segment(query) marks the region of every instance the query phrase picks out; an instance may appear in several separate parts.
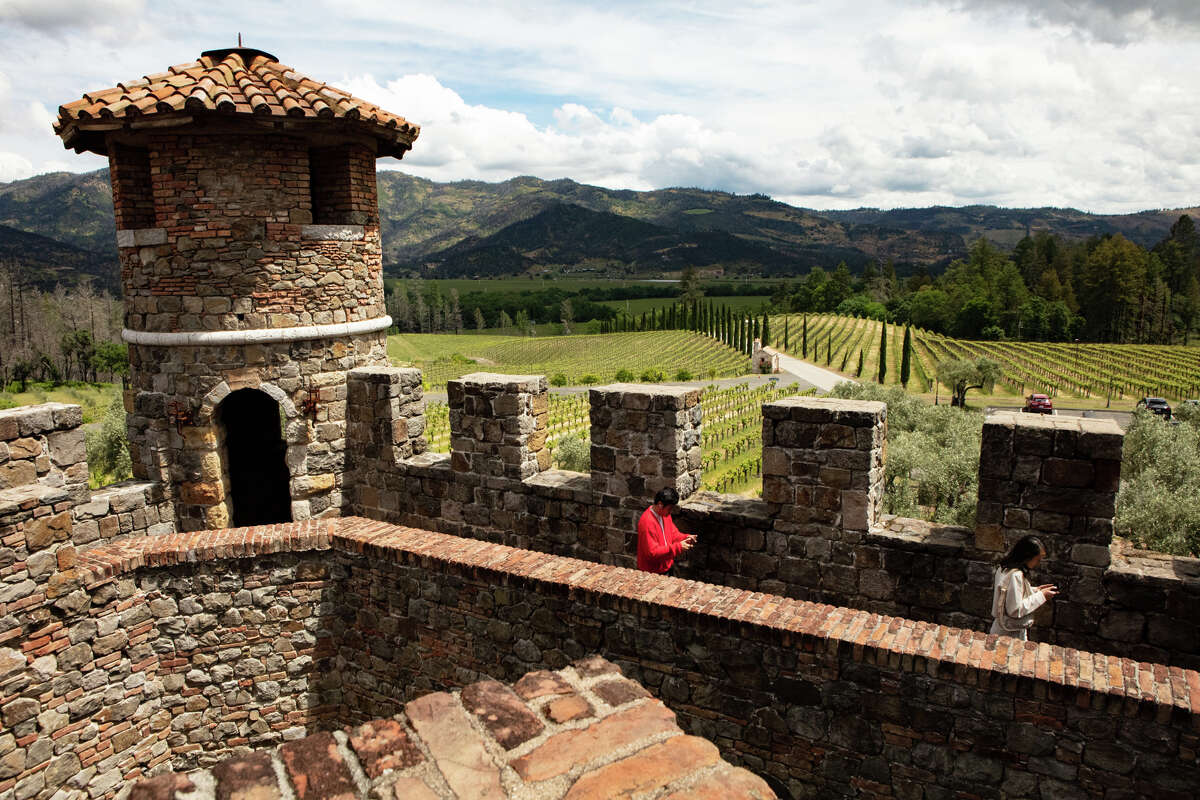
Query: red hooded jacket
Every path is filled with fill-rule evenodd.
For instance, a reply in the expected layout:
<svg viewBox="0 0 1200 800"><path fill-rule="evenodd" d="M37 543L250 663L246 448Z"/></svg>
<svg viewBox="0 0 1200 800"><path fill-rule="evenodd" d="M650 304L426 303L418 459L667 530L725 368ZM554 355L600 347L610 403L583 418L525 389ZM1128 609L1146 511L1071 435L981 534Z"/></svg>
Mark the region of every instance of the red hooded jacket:
<svg viewBox="0 0 1200 800"><path fill-rule="evenodd" d="M672 516L663 516L661 527L651 505L644 511L638 522L638 553L637 564L639 570L665 574L671 567L682 549L681 544L687 536L679 531L675 525Z"/></svg>

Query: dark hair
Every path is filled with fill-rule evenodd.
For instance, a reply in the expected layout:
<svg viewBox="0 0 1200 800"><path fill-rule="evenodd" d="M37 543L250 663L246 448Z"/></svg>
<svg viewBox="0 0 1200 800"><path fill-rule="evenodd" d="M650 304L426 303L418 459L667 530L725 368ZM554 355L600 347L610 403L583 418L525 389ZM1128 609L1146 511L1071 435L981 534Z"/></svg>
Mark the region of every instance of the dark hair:
<svg viewBox="0 0 1200 800"><path fill-rule="evenodd" d="M1018 540L1007 554L1000 560L1000 568L1005 570L1017 568L1027 572L1027 562L1041 552L1045 552L1045 548L1040 539L1031 535L1027 535Z"/></svg>
<svg viewBox="0 0 1200 800"><path fill-rule="evenodd" d="M673 488L667 487L658 491L654 498L655 502L665 506L673 506L679 504L679 497L678 492Z"/></svg>

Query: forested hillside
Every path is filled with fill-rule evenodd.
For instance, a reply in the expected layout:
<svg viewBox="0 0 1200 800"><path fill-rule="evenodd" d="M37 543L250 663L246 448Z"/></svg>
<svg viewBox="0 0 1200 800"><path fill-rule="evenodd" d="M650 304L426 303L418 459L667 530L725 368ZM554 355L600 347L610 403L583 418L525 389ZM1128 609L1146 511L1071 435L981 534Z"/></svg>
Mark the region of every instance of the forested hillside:
<svg viewBox="0 0 1200 800"><path fill-rule="evenodd" d="M728 275L804 275L815 266L831 270L844 261L853 272L890 261L902 278L924 269L937 276L954 260L964 258L977 238L986 237L1009 250L1028 233L1058 235L1068 242L1117 233L1146 248L1165 237L1180 212L1151 211L1127 215L1092 215L1069 209L1004 209L986 206L893 210L815 211L793 207L764 197L680 187L644 192L605 189L564 179L547 181L525 176L498 183L472 181L437 183L390 170L377 173L386 271L392 276L467 277L538 272L651 276L692 266L722 270ZM69 277L76 271L94 270L99 282L108 286L116 271L104 267L116 254L107 170L84 174L56 173L0 185L0 226L50 238L68 250L56 251L57 269L50 269L45 256L51 245L11 247L5 254L22 260L33 280L44 286Z"/></svg>
<svg viewBox="0 0 1200 800"><path fill-rule="evenodd" d="M1022 239L1009 254L982 238L972 248L968 258L955 260L940 277L922 270L904 279L886 264L881 270L871 266L857 275L843 265L831 273L819 268L777 291L774 304L779 311L834 312L906 323L922 329L966 339L998 340L1003 339L1063 341L1078 338L1093 341L1152 343L1188 343L1200 317L1200 238L1191 217L1179 216L1165 237L1147 249L1119 234L1080 241L1044 233Z"/></svg>

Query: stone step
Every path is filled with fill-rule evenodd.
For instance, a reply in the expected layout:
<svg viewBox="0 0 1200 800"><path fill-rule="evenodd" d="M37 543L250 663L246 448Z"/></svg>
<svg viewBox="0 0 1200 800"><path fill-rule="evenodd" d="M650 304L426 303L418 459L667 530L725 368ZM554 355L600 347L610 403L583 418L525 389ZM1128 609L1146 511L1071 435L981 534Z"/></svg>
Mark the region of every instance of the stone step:
<svg viewBox="0 0 1200 800"><path fill-rule="evenodd" d="M529 673L510 687L493 680L478 681L457 692L435 692L408 702L402 715L332 732L318 732L275 748L236 755L211 768L182 775L169 773L140 781L132 789L129 800L283 800L349 800L368 797L401 800L512 800L541 797L586 800L641 796L719 800L763 800L776 797L761 778L725 763L712 743L683 733L673 713L638 684L623 677L615 664L593 656L557 672L543 670Z"/></svg>

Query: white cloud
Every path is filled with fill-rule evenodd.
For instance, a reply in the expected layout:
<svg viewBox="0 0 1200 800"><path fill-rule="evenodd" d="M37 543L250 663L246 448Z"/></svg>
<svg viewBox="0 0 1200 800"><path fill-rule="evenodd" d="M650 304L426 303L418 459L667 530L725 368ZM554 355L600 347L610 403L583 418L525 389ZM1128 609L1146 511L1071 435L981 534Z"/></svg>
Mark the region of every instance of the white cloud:
<svg viewBox="0 0 1200 800"><path fill-rule="evenodd" d="M1200 29L1200 6L1193 0L940 0L957 7L988 15L999 16L1010 14L1015 10L1025 13L1034 22L1060 26L1082 36L1113 44L1123 44L1151 37L1194 36Z"/></svg>
<svg viewBox="0 0 1200 800"><path fill-rule="evenodd" d="M35 174L34 166L32 162L20 154L0 151L0 182L6 182L28 178Z"/></svg>
<svg viewBox="0 0 1200 800"><path fill-rule="evenodd" d="M38 171L66 160L80 169L100 166L102 159L65 155L46 123L57 105L90 90L160 69L231 41L240 28L248 45L265 48L302 71L353 91L423 125L423 135L399 167L434 179L501 179L524 173L639 189L684 185L763 193L817 208L991 202L1010 205L1071 205L1111 211L1196 204L1200 170L1192 145L1200 131L1200 100L1189 78L1200 68L1200 6L1181 0L995 0L861 1L855 4L761 0L731 6L711 0L606 4L541 0L512 4L464 0L400 7L387 0L267 0L253 7L217 1L209 15L178 2L1 0L0 26L22 26L0 53L0 70L12 83L6 96L0 87L0 150L21 155ZM1083 7L1100 20L1115 20L1137 36L1121 38L1086 29ZM277 25L265 30L253 21L268 12ZM117 38L89 25L128 33ZM47 47L63 55L46 64Z"/></svg>
<svg viewBox="0 0 1200 800"><path fill-rule="evenodd" d="M140 13L145 7L145 0L5 0L0 5L0 22L9 22L39 31L46 32L81 29L109 28L115 20Z"/></svg>

